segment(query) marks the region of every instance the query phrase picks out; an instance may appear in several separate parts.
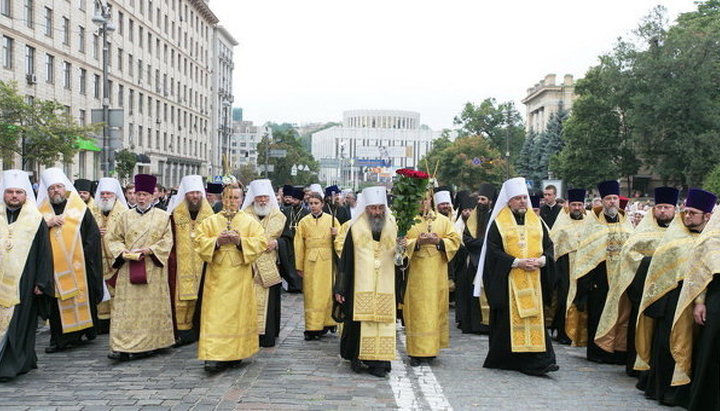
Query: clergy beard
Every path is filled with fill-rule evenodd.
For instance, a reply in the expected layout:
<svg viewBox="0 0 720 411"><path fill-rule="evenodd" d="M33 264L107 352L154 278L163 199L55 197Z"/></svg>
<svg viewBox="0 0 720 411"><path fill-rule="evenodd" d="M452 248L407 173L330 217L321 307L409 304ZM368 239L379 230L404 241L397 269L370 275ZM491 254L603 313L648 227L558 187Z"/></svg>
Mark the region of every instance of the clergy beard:
<svg viewBox="0 0 720 411"><path fill-rule="evenodd" d="M109 212L113 209L116 200L113 198L103 199L101 198L98 203L99 209L103 212Z"/></svg>
<svg viewBox="0 0 720 411"><path fill-rule="evenodd" d="M608 208L605 208L604 213L605 214L611 218L613 218L617 217L618 213L618 211L617 207L612 207Z"/></svg>
<svg viewBox="0 0 720 411"><path fill-rule="evenodd" d="M269 205L265 205L263 206L253 203L253 209L256 215L258 216L262 216L262 217L266 216L270 213L271 209Z"/></svg>
<svg viewBox="0 0 720 411"><path fill-rule="evenodd" d="M522 208L516 210L512 210L512 213L517 216L523 216L526 214L527 210L528 209Z"/></svg>
<svg viewBox="0 0 720 411"><path fill-rule="evenodd" d="M49 199L50 203L56 205L63 203L66 199L63 195L59 194L54 195L56 196L50 196Z"/></svg>
<svg viewBox="0 0 720 411"><path fill-rule="evenodd" d="M369 219L370 227L372 232L375 233L381 233L384 227L385 223L385 217L384 215L380 215L378 216L371 216Z"/></svg>
<svg viewBox="0 0 720 411"><path fill-rule="evenodd" d="M671 223L674 218L674 216L671 217L663 219L656 219L656 220L658 224L663 226L667 226Z"/></svg>
<svg viewBox="0 0 720 411"><path fill-rule="evenodd" d="M187 207L190 212L196 212L200 210L201 206L201 201L197 200L199 201L195 202L187 201Z"/></svg>
<svg viewBox="0 0 720 411"><path fill-rule="evenodd" d="M477 206L477 210L480 211L485 211L489 210L489 204L478 204Z"/></svg>
<svg viewBox="0 0 720 411"><path fill-rule="evenodd" d="M578 212L570 212L570 215L571 219L576 220L582 220L583 218L583 213L580 211L576 211Z"/></svg>

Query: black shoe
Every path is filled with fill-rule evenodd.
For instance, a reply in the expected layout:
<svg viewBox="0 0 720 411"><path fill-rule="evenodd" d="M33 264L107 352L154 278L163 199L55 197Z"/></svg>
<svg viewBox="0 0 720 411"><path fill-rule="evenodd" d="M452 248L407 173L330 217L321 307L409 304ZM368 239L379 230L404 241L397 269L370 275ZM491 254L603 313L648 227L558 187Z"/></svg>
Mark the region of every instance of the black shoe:
<svg viewBox="0 0 720 411"><path fill-rule="evenodd" d="M570 345L572 344L572 340L569 337L565 336L559 336L556 341L560 344L565 345Z"/></svg>
<svg viewBox="0 0 720 411"><path fill-rule="evenodd" d="M421 365L421 362L419 358L415 357L410 357L410 364L412 367L416 367Z"/></svg>
<svg viewBox="0 0 720 411"><path fill-rule="evenodd" d="M559 366L556 364L551 364L542 369L525 369L521 370L521 372L527 375L534 376L545 376L550 372L554 372L559 370Z"/></svg>
<svg viewBox="0 0 720 411"><path fill-rule="evenodd" d="M305 341L309 341L318 340L319 338L319 336L318 335L313 333L305 332L304 339Z"/></svg>
<svg viewBox="0 0 720 411"><path fill-rule="evenodd" d="M387 375L387 371L383 368L377 367L373 367L369 369L369 374L381 378L385 378Z"/></svg>
<svg viewBox="0 0 720 411"><path fill-rule="evenodd" d="M358 359L355 359L351 361L351 369L356 373L361 373L367 370L369 368L362 361Z"/></svg>
<svg viewBox="0 0 720 411"><path fill-rule="evenodd" d="M337 326L330 326L332 327L328 327L328 331L333 334L335 334L337 331Z"/></svg>
<svg viewBox="0 0 720 411"><path fill-rule="evenodd" d="M228 367L233 368L238 367L242 365L242 360L232 360L234 361L229 361L225 362L227 366Z"/></svg>
<svg viewBox="0 0 720 411"><path fill-rule="evenodd" d="M222 371L225 367L220 361L205 361L204 365L204 369L205 371L210 373L214 373Z"/></svg>
<svg viewBox="0 0 720 411"><path fill-rule="evenodd" d="M66 345L57 345L53 344L45 348L45 353L49 354L64 351L70 348Z"/></svg>
<svg viewBox="0 0 720 411"><path fill-rule="evenodd" d="M112 351L112 352L107 355L108 358L112 360L119 361L127 361L130 359L130 355L128 353Z"/></svg>

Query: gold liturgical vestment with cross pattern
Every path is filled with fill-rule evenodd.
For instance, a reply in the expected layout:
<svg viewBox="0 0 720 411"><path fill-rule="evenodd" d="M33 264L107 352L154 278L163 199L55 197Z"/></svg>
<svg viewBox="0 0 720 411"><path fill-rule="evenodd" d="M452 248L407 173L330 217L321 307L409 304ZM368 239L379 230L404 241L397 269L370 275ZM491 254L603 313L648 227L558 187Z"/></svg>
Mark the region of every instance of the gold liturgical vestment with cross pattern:
<svg viewBox="0 0 720 411"><path fill-rule="evenodd" d="M282 282L277 264L277 247L276 249L263 252L253 264L253 285L255 292L257 307L257 318L258 334L265 335L268 308L269 288ZM268 243L275 240L280 237L285 226L286 218L284 214L277 208L272 209L270 213L261 220L254 212L251 206L244 211L262 225L266 239Z"/></svg>
<svg viewBox="0 0 720 411"><path fill-rule="evenodd" d="M413 225L407 234L409 263L406 290L402 309L406 330L407 355L418 357L437 357L440 349L449 347L449 316L448 263L454 256L460 246L460 237L455 230L452 222L446 216L432 211L421 217L419 222ZM420 245L416 248L418 236L422 233L436 233L443 243L444 251L433 244Z"/></svg>
<svg viewBox="0 0 720 411"><path fill-rule="evenodd" d="M139 353L172 346L175 341L173 330L167 263L173 243L169 214L157 208L152 208L142 215L135 208L122 213L114 229L106 235L108 247L115 260L125 252L149 247L153 255L143 258L148 284L131 284L129 274L130 263L126 261L119 267L111 313L110 342L112 351L128 353Z"/></svg>
<svg viewBox="0 0 720 411"><path fill-rule="evenodd" d="M63 333L69 333L93 327L90 305L89 290L87 280L85 260L81 235L80 231L83 218L87 209L86 205L76 192L69 192L67 203L62 215L64 219L63 225L50 228L50 237L53 253L53 266L55 281L55 293L59 310ZM46 220L56 215L49 201L45 200L38 208Z"/></svg>
<svg viewBox="0 0 720 411"><path fill-rule="evenodd" d="M33 203L26 203L22 207L17 219L13 224L8 224L6 217L6 208L4 204L0 204L0 346L1 346L11 322L16 305L20 303L20 281L26 265L29 253L40 223L42 216Z"/></svg>
<svg viewBox="0 0 720 411"><path fill-rule="evenodd" d="M240 245L228 244L216 247L217 239L220 234L228 229L228 222L224 214L216 214L204 220L199 228L195 248L201 258L207 263L202 294L200 334L198 344L198 356L200 360L211 361L231 361L248 358L259 350L259 340L257 326L257 313L255 293L253 283L252 265L268 246L262 225L241 210L232 219L230 229L236 231L240 237Z"/></svg>
<svg viewBox="0 0 720 411"><path fill-rule="evenodd" d="M511 351L516 353L523 352L543 352L547 350L546 344L541 279L541 273L539 269L532 271L527 271L520 268L512 268L508 276L508 283L511 343ZM540 258L543 253L543 229L541 219L533 212L525 212L525 220L523 225L518 225L509 207L505 207L500 212L495 221L502 240L505 253L516 258Z"/></svg>
<svg viewBox="0 0 720 411"><path fill-rule="evenodd" d="M97 203L90 209L100 230L105 230L105 234L101 240L103 279L106 283L109 294L113 297L116 289L106 282L113 277L117 270L113 267L114 261L112 254L109 250L107 243L107 234L113 230L121 214L128 209L121 202L116 200L112 209L107 216L99 209ZM98 303L98 310L97 314L99 319L108 320L111 316L111 312L112 298L111 300Z"/></svg>
<svg viewBox="0 0 720 411"><path fill-rule="evenodd" d="M396 310L394 253L397 236L397 228L392 218L388 216L378 241L374 241L367 215L363 214L352 226L350 231L354 247L354 262L355 272L353 286L353 320L361 324L359 353L358 358L362 360L391 361L396 358Z"/></svg>
<svg viewBox="0 0 720 411"><path fill-rule="evenodd" d="M173 300L175 308L175 319L178 330L190 330L193 326L193 319L199 292L200 281L204 263L194 249L194 243L199 225L207 218L215 214L206 199L202 199L200 209L194 221L191 217L186 201L182 201L173 211L174 235L176 266L175 270L176 285Z"/></svg>

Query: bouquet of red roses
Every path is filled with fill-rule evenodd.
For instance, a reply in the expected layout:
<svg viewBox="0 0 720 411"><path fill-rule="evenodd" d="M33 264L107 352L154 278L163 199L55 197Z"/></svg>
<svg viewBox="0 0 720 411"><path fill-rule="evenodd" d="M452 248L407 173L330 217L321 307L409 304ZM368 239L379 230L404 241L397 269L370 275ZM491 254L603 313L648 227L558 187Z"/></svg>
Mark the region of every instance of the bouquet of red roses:
<svg viewBox="0 0 720 411"><path fill-rule="evenodd" d="M396 171L398 176L393 186L392 193L394 195L393 204L393 213L395 217L398 229L398 240L404 238L412 226L417 222L420 209L420 202L425 196L430 176L425 172L408 169L400 169ZM401 266L403 261L405 249L397 245L396 249L395 264Z"/></svg>

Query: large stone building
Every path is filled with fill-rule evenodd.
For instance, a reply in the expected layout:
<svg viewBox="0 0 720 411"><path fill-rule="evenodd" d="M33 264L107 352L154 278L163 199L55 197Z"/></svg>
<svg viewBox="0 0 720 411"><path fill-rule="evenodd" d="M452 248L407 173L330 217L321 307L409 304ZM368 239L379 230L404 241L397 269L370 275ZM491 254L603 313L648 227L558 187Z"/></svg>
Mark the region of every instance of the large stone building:
<svg viewBox="0 0 720 411"><path fill-rule="evenodd" d="M205 0L118 0L111 1L62 0L0 0L0 34L2 42L0 80L17 82L20 90L29 99L35 98L56 100L67 106L70 113L82 123L91 122L91 110L102 108L103 99L103 43L97 23L102 21L100 6L110 6L108 38L109 108L124 110L122 126L112 132L118 136L117 149L128 149L138 154L139 161L136 171L157 175L160 182L171 186L186 174L210 175L213 167L212 147L223 119L221 107L225 101L231 101L232 47L235 43L225 30L217 27L218 20ZM99 151L81 150L73 164L65 165L69 177L97 179L102 176ZM20 165L17 159L14 164L3 164L3 168Z"/></svg>
<svg viewBox="0 0 720 411"><path fill-rule="evenodd" d="M344 112L342 125L333 127L313 133L311 139L311 153L320 163L319 180L328 184L350 185L350 182L365 181L371 178L376 181L389 176L394 169L405 167L415 167L426 152L431 149L433 140L441 134L421 125L419 112L388 110L356 110Z"/></svg>
<svg viewBox="0 0 720 411"><path fill-rule="evenodd" d="M574 80L572 74L566 74L563 79L562 83L556 84L556 74L547 74L545 78L532 87L527 89L527 96L521 101L526 107L526 131L529 133L539 133L545 130L548 120L552 114L557 112L562 109L569 111L575 98L574 89Z"/></svg>
<svg viewBox="0 0 720 411"><path fill-rule="evenodd" d="M239 44L223 26L217 26L214 31L214 62L213 81L215 92L215 105L213 122L217 127L212 146L212 175L222 175L222 154L229 152L233 133L232 116L232 103L234 102L232 77L234 65L233 60L233 48Z"/></svg>
<svg viewBox="0 0 720 411"><path fill-rule="evenodd" d="M239 120L241 121L233 121L231 143L228 156L233 166L237 168L247 165L258 166L258 145L266 135L272 139L272 131L269 127L257 126L251 121Z"/></svg>

